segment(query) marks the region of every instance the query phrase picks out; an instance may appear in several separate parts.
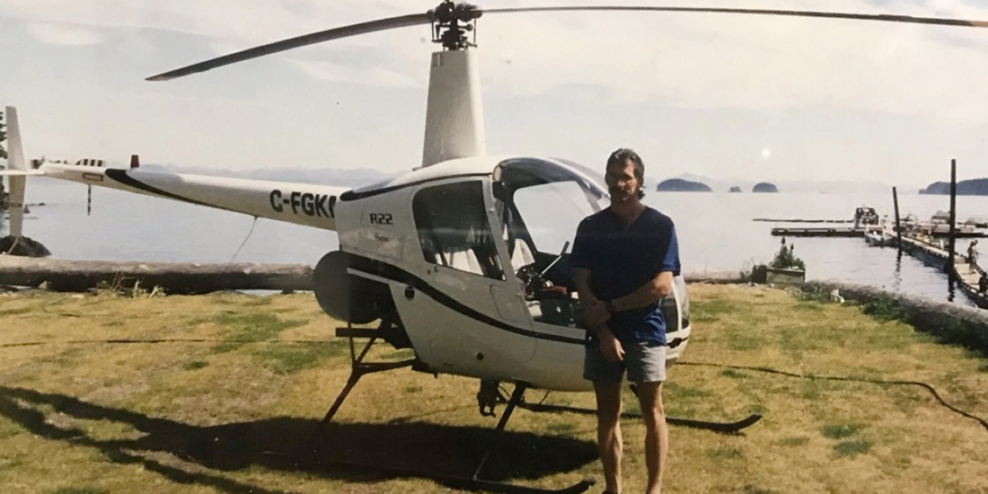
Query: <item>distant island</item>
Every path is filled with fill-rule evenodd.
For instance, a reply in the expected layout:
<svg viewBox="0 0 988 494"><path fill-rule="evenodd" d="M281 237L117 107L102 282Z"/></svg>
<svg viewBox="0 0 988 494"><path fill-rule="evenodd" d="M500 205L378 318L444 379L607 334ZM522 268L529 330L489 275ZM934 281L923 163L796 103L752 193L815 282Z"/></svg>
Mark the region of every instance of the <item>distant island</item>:
<svg viewBox="0 0 988 494"><path fill-rule="evenodd" d="M710 192L713 190L708 186L699 182L694 182L682 179L675 178L663 181L658 184L656 188L657 191L690 192Z"/></svg>
<svg viewBox="0 0 988 494"><path fill-rule="evenodd" d="M762 182L755 185L752 190L753 193L775 193L779 192L777 187L773 184L765 182Z"/></svg>
<svg viewBox="0 0 988 494"><path fill-rule="evenodd" d="M729 191L729 192L734 193L741 193L742 191L740 187L736 186L732 186Z"/></svg>
<svg viewBox="0 0 988 494"><path fill-rule="evenodd" d="M988 178L959 181L957 184L957 195L988 195ZM950 195L950 183L946 182L936 182L919 191L920 194L925 194Z"/></svg>

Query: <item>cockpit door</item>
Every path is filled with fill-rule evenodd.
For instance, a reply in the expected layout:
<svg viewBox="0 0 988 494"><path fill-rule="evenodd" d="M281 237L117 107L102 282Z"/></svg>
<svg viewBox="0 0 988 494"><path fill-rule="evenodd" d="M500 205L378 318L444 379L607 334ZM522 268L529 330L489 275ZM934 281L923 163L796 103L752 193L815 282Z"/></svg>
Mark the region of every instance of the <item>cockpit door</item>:
<svg viewBox="0 0 988 494"><path fill-rule="evenodd" d="M423 187L413 197L412 208L422 253L425 280L432 292L412 301L415 305L413 312L425 319L421 322L435 328L430 334L430 354L443 365L454 368L509 369L529 360L534 353L536 343L522 288L514 276L503 238L492 227L500 228L494 213L490 181L482 179L470 179Z"/></svg>

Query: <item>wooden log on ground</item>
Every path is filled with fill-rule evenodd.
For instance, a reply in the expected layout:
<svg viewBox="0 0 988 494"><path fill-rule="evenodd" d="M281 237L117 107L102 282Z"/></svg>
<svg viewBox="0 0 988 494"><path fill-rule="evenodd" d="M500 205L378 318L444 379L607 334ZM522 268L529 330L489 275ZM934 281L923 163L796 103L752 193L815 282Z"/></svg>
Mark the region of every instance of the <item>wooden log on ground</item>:
<svg viewBox="0 0 988 494"><path fill-rule="evenodd" d="M137 285L149 291L158 286L168 294L196 294L227 290L246 290L250 289L288 291L313 290L312 267L307 265L286 264L230 263L164 263L87 261L28 258L0 254L0 285L37 287L46 281L48 289L67 292L83 292L105 283L116 287L129 289Z"/></svg>
<svg viewBox="0 0 988 494"><path fill-rule="evenodd" d="M43 259L0 255L0 286L38 287L46 281L48 289L65 292L83 292L97 287L102 283L125 289L133 288L138 282L140 287L150 290L157 286L169 294L198 294L226 290L314 291L312 278L313 268L307 265L289 264L227 263L157 263ZM739 271L708 271L684 273L686 283L733 284L747 281Z"/></svg>
<svg viewBox="0 0 988 494"><path fill-rule="evenodd" d="M705 271L703 272L689 272L683 273L684 279L688 284L696 283L717 284L738 284L750 281L744 277L740 271Z"/></svg>

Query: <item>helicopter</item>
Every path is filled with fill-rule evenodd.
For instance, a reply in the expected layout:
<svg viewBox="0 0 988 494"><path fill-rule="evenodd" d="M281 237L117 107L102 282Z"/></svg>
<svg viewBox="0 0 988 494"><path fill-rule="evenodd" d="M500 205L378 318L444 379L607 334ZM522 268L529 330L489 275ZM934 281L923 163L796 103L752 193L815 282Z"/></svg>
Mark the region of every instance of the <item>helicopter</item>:
<svg viewBox="0 0 988 494"><path fill-rule="evenodd" d="M27 176L40 175L179 201L338 232L340 249L325 254L314 269L315 298L325 313L348 324L335 333L350 340L352 374L323 419L322 426L330 422L362 375L401 368L480 379L478 410L493 417L496 405L506 404L495 430L495 437L469 478L433 477L439 481L504 492L548 492L536 488L506 485L481 479L484 465L515 408L594 412L525 402L525 390L590 391L593 386L581 376L586 333L575 317L575 292L568 266L568 241L558 250L547 250L543 230L554 230L572 238L580 219L608 207L608 189L599 173L572 161L558 158L487 155L475 27L483 15L573 11L753 15L873 21L984 28L988 22L895 15L733 8L620 6L536 7L489 9L446 0L430 11L344 26L267 44L149 77L148 81L166 81L307 45L402 27L429 26L432 41L442 47L431 54L424 142L420 166L397 177L356 188L144 171L135 156L129 169L108 168L102 160L82 160L74 164L41 161L25 164L16 109L7 108L10 148L10 169L0 173L10 177L11 235L22 237L24 192ZM668 365L679 359L688 345L692 328L685 278L677 275L670 296L659 303L667 319ZM669 423L734 433L759 421L760 414L727 423L668 418ZM370 348L380 340L398 349L411 348L415 357L399 362L365 362ZM593 482L583 481L558 492L585 492ZM514 383L510 397L503 394L498 383ZM359 351L353 341L366 340ZM357 327L377 322L377 328Z"/></svg>

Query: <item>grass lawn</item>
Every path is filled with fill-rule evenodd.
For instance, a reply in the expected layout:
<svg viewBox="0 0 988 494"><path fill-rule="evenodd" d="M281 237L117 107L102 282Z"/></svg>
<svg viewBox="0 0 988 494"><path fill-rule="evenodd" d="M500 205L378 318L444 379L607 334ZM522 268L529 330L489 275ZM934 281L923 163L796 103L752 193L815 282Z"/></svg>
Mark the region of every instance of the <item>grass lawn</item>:
<svg viewBox="0 0 988 494"><path fill-rule="evenodd" d="M497 421L477 414L475 380L417 373L406 369L364 377L320 442L313 430L349 375L348 346L331 335L337 324L322 313L309 293L262 297L228 293L205 296L136 298L34 292L0 296L0 345L45 341L44 345L0 347L0 492L57 494L148 493L279 493L286 492L399 493L456 492L429 481L349 468L289 461L263 452L278 451L303 455L318 443L325 458L469 476ZM802 300L780 290L758 287L693 285L691 291L694 329L684 361L705 365L677 365L672 370L663 396L670 416L708 420L735 420L754 412L766 417L742 434L730 435L673 427L665 493L988 493L988 430L978 422L951 412L920 387L800 378L730 367L767 367L801 374L921 381L932 384L950 404L988 419L988 359L960 348L943 345L899 322L875 320L856 307ZM559 488L585 477L601 478L596 454L594 417L515 411L503 443L485 469L487 478ZM626 492L640 492L644 483L642 424L624 421ZM166 339L206 340L152 344L65 343L71 340ZM590 394L551 393L547 403L593 406ZM410 356L381 347L371 353L377 360ZM529 400L540 400L544 392L529 391Z"/></svg>

